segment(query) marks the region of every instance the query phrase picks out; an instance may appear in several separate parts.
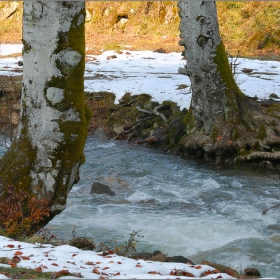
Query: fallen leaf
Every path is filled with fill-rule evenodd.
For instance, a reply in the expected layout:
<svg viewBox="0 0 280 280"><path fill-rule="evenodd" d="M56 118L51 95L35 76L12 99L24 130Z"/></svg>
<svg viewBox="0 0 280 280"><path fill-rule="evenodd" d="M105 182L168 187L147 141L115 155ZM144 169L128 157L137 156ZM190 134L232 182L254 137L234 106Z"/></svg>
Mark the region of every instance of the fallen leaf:
<svg viewBox="0 0 280 280"><path fill-rule="evenodd" d="M123 263L119 261L116 263L121 264Z"/></svg>
<svg viewBox="0 0 280 280"><path fill-rule="evenodd" d="M184 271L182 272L183 276L191 277L193 277L195 276L191 273Z"/></svg>
<svg viewBox="0 0 280 280"><path fill-rule="evenodd" d="M114 261L112 260L108 263L114 263Z"/></svg>
<svg viewBox="0 0 280 280"><path fill-rule="evenodd" d="M50 265L57 266L59 265L55 263L53 263Z"/></svg>
<svg viewBox="0 0 280 280"><path fill-rule="evenodd" d="M69 263L73 265L76 265L75 262L66 261L68 262L66 263Z"/></svg>
<svg viewBox="0 0 280 280"><path fill-rule="evenodd" d="M142 267L139 263L137 264L136 265L135 267Z"/></svg>
<svg viewBox="0 0 280 280"><path fill-rule="evenodd" d="M111 250L108 250L108 254L113 254L115 253Z"/></svg>
<svg viewBox="0 0 280 280"><path fill-rule="evenodd" d="M34 269L34 271L39 273L42 272L42 267L38 267Z"/></svg>
<svg viewBox="0 0 280 280"><path fill-rule="evenodd" d="M13 254L17 256L18 255L22 255L23 253L21 251L17 251Z"/></svg>
<svg viewBox="0 0 280 280"><path fill-rule="evenodd" d="M73 255L72 253L72 257L74 257L78 255L74 253Z"/></svg>
<svg viewBox="0 0 280 280"><path fill-rule="evenodd" d="M21 248L21 245L18 245L18 248Z"/></svg>
<svg viewBox="0 0 280 280"><path fill-rule="evenodd" d="M206 276L213 273L211 272L213 271L207 270L209 271L204 272L204 276Z"/></svg>
<svg viewBox="0 0 280 280"><path fill-rule="evenodd" d="M103 276L101 276L97 279L109 279Z"/></svg>
<svg viewBox="0 0 280 280"><path fill-rule="evenodd" d="M86 269L86 267L80 266L80 268L85 269Z"/></svg>
<svg viewBox="0 0 280 280"><path fill-rule="evenodd" d="M30 260L30 258L26 256L21 256L21 259L24 260Z"/></svg>
<svg viewBox="0 0 280 280"><path fill-rule="evenodd" d="M96 263L92 262L89 261L84 264L86 265L96 265L94 264Z"/></svg>
<svg viewBox="0 0 280 280"><path fill-rule="evenodd" d="M112 256L108 255L103 258L112 258Z"/></svg>
<svg viewBox="0 0 280 280"><path fill-rule="evenodd" d="M113 274L113 276L119 276L120 274L120 272L116 272L118 273Z"/></svg>
<svg viewBox="0 0 280 280"><path fill-rule="evenodd" d="M215 278L217 279L222 278L224 278L220 275Z"/></svg>
<svg viewBox="0 0 280 280"><path fill-rule="evenodd" d="M41 266L45 269L47 269L49 268L45 265Z"/></svg>
<svg viewBox="0 0 280 280"><path fill-rule="evenodd" d="M197 265L199 266L195 266L196 269L201 269L201 266Z"/></svg>
<svg viewBox="0 0 280 280"><path fill-rule="evenodd" d="M16 263L12 262L14 261L8 260L7 263L9 265L12 267L17 267Z"/></svg>
<svg viewBox="0 0 280 280"><path fill-rule="evenodd" d="M111 268L107 266L103 268L101 269L104 270Z"/></svg>
<svg viewBox="0 0 280 280"><path fill-rule="evenodd" d="M12 259L12 262L17 263L19 263L21 261L20 257L16 256L15 255Z"/></svg>
<svg viewBox="0 0 280 280"><path fill-rule="evenodd" d="M95 268L91 271L96 274L100 274L99 270Z"/></svg>
<svg viewBox="0 0 280 280"><path fill-rule="evenodd" d="M155 271L149 271L148 274L161 274Z"/></svg>
<svg viewBox="0 0 280 280"><path fill-rule="evenodd" d="M9 244L5 247L12 248L16 247L12 244Z"/></svg>
<svg viewBox="0 0 280 280"><path fill-rule="evenodd" d="M101 264L101 262L96 262L96 264Z"/></svg>
<svg viewBox="0 0 280 280"><path fill-rule="evenodd" d="M69 273L69 271L67 270L61 270L57 273L60 273L60 275L68 275Z"/></svg>

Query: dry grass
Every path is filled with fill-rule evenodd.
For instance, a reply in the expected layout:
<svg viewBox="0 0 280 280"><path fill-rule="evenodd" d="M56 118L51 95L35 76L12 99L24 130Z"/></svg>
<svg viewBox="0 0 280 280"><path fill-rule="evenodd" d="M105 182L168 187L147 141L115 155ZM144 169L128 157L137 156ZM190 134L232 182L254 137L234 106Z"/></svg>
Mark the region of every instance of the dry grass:
<svg viewBox="0 0 280 280"><path fill-rule="evenodd" d="M159 48L163 48L167 51L180 51L183 49L178 46L179 33L179 24L178 9L175 2L170 1L162 2L110 2L86 2L88 19L86 26L86 46L91 48L93 53L97 53L101 50L106 50L110 49L117 50L121 49L124 45L130 45L132 50L154 50ZM279 59L280 55L280 33L279 29L280 21L280 15L279 2L217 2L218 13L221 33L228 51L234 55L240 50L242 56L263 58L270 59ZM0 37L2 43L21 43L21 29L22 9L9 18L0 22Z"/></svg>

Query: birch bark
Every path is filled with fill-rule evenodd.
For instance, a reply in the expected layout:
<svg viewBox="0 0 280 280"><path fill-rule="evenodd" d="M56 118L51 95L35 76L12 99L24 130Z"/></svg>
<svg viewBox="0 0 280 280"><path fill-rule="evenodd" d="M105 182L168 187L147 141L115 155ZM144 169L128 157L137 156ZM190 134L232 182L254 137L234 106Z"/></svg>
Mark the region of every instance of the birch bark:
<svg viewBox="0 0 280 280"><path fill-rule="evenodd" d="M11 146L2 159L0 165L0 194L4 195L4 186L8 183L34 193L39 189L38 196L47 198L51 206L49 219L63 210L66 204L67 195L78 178L79 167L84 161L83 149L85 144L87 133L87 120L89 115L84 103L84 88L83 84L85 51L84 24L85 20L85 11L84 2L76 1L25 1L23 19L23 83L21 105L21 117L17 135Z"/></svg>

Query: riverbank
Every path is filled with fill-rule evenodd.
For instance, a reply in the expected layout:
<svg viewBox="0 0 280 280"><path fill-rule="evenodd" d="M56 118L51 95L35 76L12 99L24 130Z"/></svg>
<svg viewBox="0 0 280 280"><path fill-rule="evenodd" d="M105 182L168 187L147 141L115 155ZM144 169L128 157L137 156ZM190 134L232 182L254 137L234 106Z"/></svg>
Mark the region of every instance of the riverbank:
<svg viewBox="0 0 280 280"><path fill-rule="evenodd" d="M88 56L89 60L89 66L87 67L86 80L89 89L86 93L86 100L93 109L95 115L92 120L90 128L93 133L97 127L101 127L108 133L113 133L111 137L126 137L130 133L122 133L122 131L128 131L133 128L130 132L134 132L135 141L140 139L145 140L144 145L151 146L156 142L151 133L164 129L165 123L164 119L165 117L169 126L173 120L182 118L185 113L179 108L179 104L169 101L159 103L156 98L170 93L171 97L179 95L183 98L192 94L186 94L188 87L177 89L180 85L186 85L185 81L178 83L173 76L179 76L173 69L179 67L173 56L172 64L167 60L159 59L158 57L153 59L153 55L159 55L166 58L169 54L149 52L142 56L132 53L136 56L131 56L127 53L128 59L121 59L123 54L115 53L108 55L105 52L102 57ZM269 71L273 70L278 71L278 64L274 62L271 64L264 63L265 66L269 65L268 69L255 65L251 76L246 74L247 79L252 82L248 87L248 90L259 90L262 94L265 93L273 94L278 85L278 74L274 75ZM10 61L11 64L7 64L9 72L16 76L20 79L22 69L17 64L18 58ZM136 95L137 90L142 88L147 85L147 90L150 90L151 94ZM141 66L133 74L131 69L136 69L129 63L135 59L136 64ZM115 97L114 91L118 91L123 95L124 99L120 102ZM129 93L125 93L124 86L136 91ZM265 84L265 88L261 88L257 82L264 80ZM129 69L130 75L122 72L125 66ZM203 192L197 200L203 199L207 195ZM210 182L206 181L205 185L202 183L203 188L207 188ZM148 137L142 134L143 130L142 123L145 129ZM11 104L12 112L16 112L16 108ZM17 97L20 98L20 92L15 91ZM106 60L111 55L115 55L116 57ZM143 115L142 120L136 123L139 119L141 114ZM103 90L108 86L111 92ZM166 64L165 72L160 72ZM119 70L116 65L120 65L123 69ZM184 196L189 198L189 194L185 192ZM172 86L172 89L165 90L168 86ZM213 184L213 189L217 188L217 184ZM187 206L182 205L182 209L189 208ZM20 83L13 82L20 88ZM152 68L154 72L148 77ZM125 84L126 81L134 83L132 84ZM191 209L200 209L199 205L194 208ZM265 74L260 74L260 68ZM105 68L106 73L100 71ZM138 132L137 131L140 126L142 130ZM129 157L129 164L133 160ZM2 71L7 71L7 68L3 68ZM161 68L156 68L158 63ZM145 64L149 60L151 64ZM94 86L100 86L96 90ZM132 137L130 143L134 143ZM248 193L244 196L248 199ZM109 69L114 70L113 74ZM245 74L240 70L241 75ZM154 80L149 78L154 76ZM2 100L8 101L4 97ZM255 193L254 188L251 193ZM9 78L14 77L10 74ZM212 188L209 192L213 193ZM266 203L268 206L271 201ZM139 87L135 89L138 83ZM140 172L137 169L135 173ZM126 158L123 162L127 162ZM111 174L115 174L114 170ZM191 203L190 207L194 207ZM212 209L212 205L208 210ZM138 106L140 110L136 109Z"/></svg>
<svg viewBox="0 0 280 280"><path fill-rule="evenodd" d="M38 236L36 243L27 243L0 236L0 279L20 279L20 268L25 268L30 270L22 270L22 275L31 276L33 271L34 273L32 278L36 278L36 271L39 275L46 272L52 272L51 279L57 278L64 279L78 279L82 278L91 279L164 279L192 279L196 278L203 279L216 279L220 278L229 279L239 278L246 279L254 277L257 278L261 276L257 270L252 268L244 270L245 275L241 275L236 271L226 266L215 264L205 261L201 264L194 264L189 260L181 256L174 256L167 261L166 256L159 251L155 251L154 254L144 253L140 253L131 258L122 255L118 255L109 249L98 252L87 249L83 250L73 246L64 244L57 246L43 242L37 242L44 240ZM84 243L88 245L89 241L84 239ZM12 274L13 269L17 272Z"/></svg>
<svg viewBox="0 0 280 280"><path fill-rule="evenodd" d="M87 50L85 77L85 99L93 112L90 128L91 134L99 126L111 137L117 139L124 139L149 146L161 146L163 150L169 153L182 154L187 154L177 149L181 137L186 133L184 121L192 96L189 78L178 74L177 69L185 64L180 53L168 53L163 49L158 49L154 51L131 51L128 46L127 50L117 51L106 51L98 55L91 54L91 50ZM277 117L278 107L274 105L280 100L278 94L280 83L280 61L264 61L235 58L230 60L237 83L243 92L265 112L269 115ZM3 57L0 62L0 75L6 75L1 77L5 92L10 92L9 99L2 98L3 118L7 121L1 126L8 126L8 132L10 133L9 125L11 121L15 125L19 117L19 105L22 69L17 63L21 58ZM2 48L5 54L5 44ZM279 168L272 165L272 169Z"/></svg>

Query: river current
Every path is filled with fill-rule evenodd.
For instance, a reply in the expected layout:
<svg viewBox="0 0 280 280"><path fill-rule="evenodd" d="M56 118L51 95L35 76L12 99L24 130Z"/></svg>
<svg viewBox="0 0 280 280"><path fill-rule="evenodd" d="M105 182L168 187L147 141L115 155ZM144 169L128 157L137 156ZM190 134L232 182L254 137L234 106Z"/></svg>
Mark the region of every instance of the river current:
<svg viewBox="0 0 280 280"><path fill-rule="evenodd" d="M199 264L204 259L230 266L242 272L244 268L253 267L258 268L262 276L280 278L280 208L268 210L264 216L262 211L280 202L279 182L273 179L272 173L238 167L223 168L161 153L159 150L148 149L130 142L109 140L103 142L91 136L87 141L85 149L86 162L80 167L80 182L74 186L69 194L66 209L48 224L47 228L60 240L70 240L73 236L91 238L95 241L111 245L115 239L119 245L128 238L133 231L138 231L142 238L138 238L137 251L149 251L160 250L169 256L182 255ZM99 182L110 186L117 196L90 194L92 182ZM1 154L5 152L1 149Z"/></svg>
<svg viewBox="0 0 280 280"><path fill-rule="evenodd" d="M162 154L157 150L148 149L134 144L121 141L108 141L102 142L90 137L85 147L86 163L80 168L80 180L70 192L66 209L49 223L48 228L59 238L66 240L72 238L74 225L74 237L83 236L90 238L97 242L108 242L115 239L119 242L128 239L130 233L140 230L141 236L136 250L152 251L158 249L169 255L182 255L197 263L204 259L230 266L240 271L249 267L254 267L260 270L263 276L280 278L280 232L266 228L270 225L280 224L280 210L269 210L266 215L261 214L263 210L278 203L280 199L279 182L270 178L270 173L259 172L244 168L221 168L169 155ZM117 196L99 195L90 195L91 185L94 181L109 185Z"/></svg>

